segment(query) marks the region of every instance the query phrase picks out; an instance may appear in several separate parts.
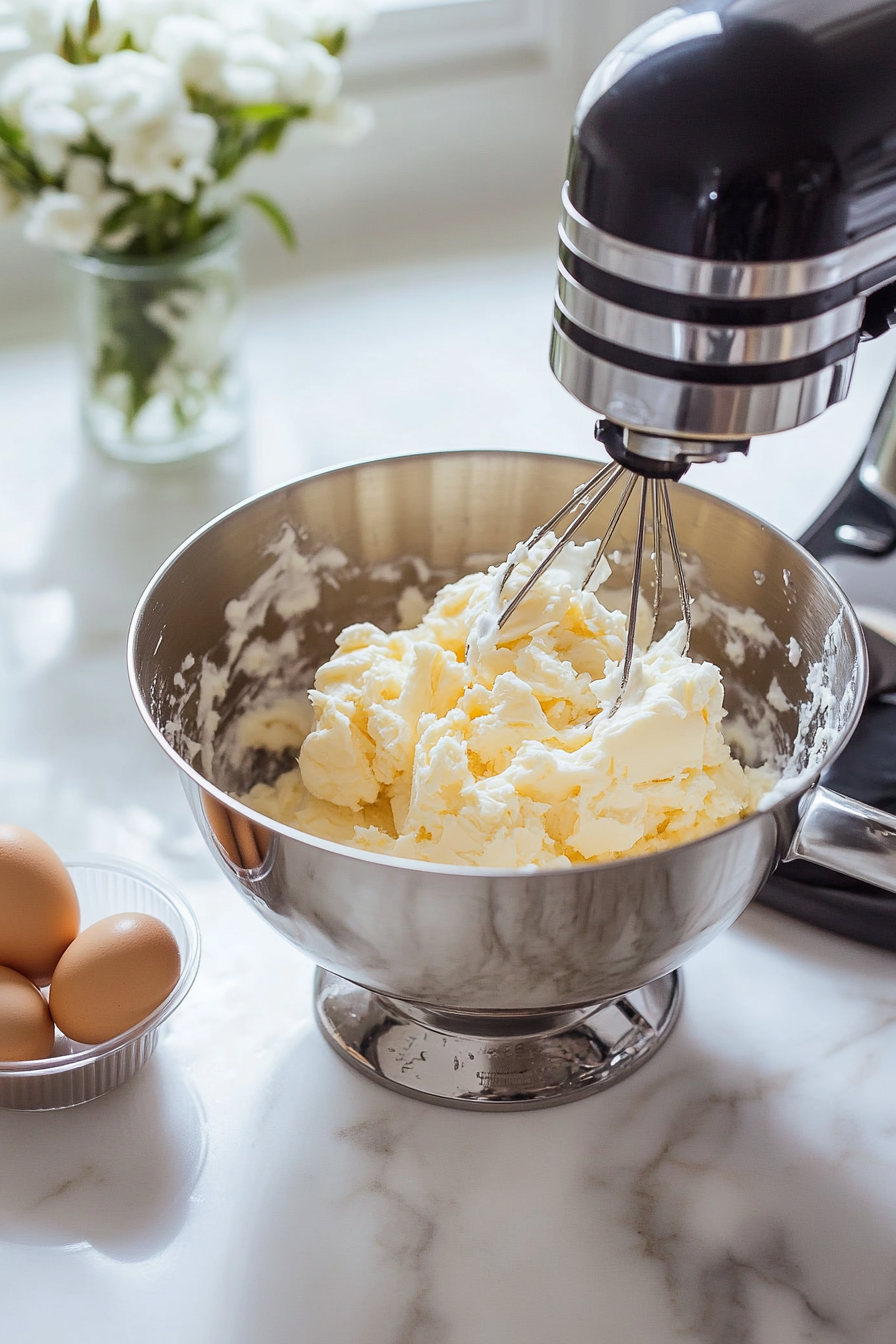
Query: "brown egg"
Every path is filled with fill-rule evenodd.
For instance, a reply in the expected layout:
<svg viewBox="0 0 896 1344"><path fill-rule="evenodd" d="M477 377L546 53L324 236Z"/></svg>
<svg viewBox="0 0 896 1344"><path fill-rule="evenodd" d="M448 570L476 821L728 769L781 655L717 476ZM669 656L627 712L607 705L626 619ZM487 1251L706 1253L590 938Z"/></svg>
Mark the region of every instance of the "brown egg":
<svg viewBox="0 0 896 1344"><path fill-rule="evenodd" d="M180 975L180 955L176 940L165 924L148 914L124 913L103 918L83 931L63 953L52 978L49 1001L51 1014L60 1030L71 1039L87 1044L100 1044L133 1027L150 1015L169 995Z"/></svg>
<svg viewBox="0 0 896 1344"><path fill-rule="evenodd" d="M29 979L14 970L0 966L0 1061L27 1061L47 1058L52 1052L55 1034L53 1021L46 1001Z"/></svg>
<svg viewBox="0 0 896 1344"><path fill-rule="evenodd" d="M26 829L11 824L0 824L0 964L14 969L38 984L47 984L61 955L78 933L80 918L78 903L73 883L62 861L42 839Z"/></svg>

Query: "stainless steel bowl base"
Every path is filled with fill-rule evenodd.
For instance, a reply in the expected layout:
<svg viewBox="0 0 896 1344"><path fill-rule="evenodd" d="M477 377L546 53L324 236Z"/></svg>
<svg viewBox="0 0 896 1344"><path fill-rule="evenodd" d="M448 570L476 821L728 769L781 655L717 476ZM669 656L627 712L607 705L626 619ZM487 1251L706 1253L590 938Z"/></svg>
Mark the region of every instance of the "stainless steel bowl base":
<svg viewBox="0 0 896 1344"><path fill-rule="evenodd" d="M315 1012L324 1037L341 1058L362 1074L393 1090L429 1102L462 1109L506 1112L541 1108L567 1103L611 1087L645 1064L663 1044L676 1024L682 1004L682 981L676 970L621 998L572 1010L531 1013L467 1013L433 1010L379 995L319 967L315 978Z"/></svg>

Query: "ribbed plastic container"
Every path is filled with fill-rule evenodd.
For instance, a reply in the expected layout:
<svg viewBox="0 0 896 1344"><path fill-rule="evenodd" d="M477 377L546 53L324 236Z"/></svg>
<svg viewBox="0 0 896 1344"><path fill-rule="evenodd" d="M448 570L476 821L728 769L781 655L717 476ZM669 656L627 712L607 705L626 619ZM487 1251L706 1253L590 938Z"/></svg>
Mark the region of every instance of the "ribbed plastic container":
<svg viewBox="0 0 896 1344"><path fill-rule="evenodd" d="M185 997L197 974L200 952L200 935L195 917L184 899L164 880L143 867L112 857L94 856L65 861L76 889L81 910L81 930L109 915L126 912L146 913L160 919L172 932L180 949L181 971L178 982L165 1001L143 1022L102 1045L85 1047L57 1033L53 1056L47 1059L20 1063L0 1062L0 1108L39 1111L63 1109L89 1102L129 1080L150 1057L158 1044L160 1027Z"/></svg>

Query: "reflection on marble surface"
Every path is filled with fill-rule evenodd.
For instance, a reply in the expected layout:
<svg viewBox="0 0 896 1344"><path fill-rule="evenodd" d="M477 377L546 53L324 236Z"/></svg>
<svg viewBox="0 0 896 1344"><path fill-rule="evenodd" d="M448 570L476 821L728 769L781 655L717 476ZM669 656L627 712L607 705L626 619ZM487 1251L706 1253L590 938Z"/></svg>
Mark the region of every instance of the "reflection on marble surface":
<svg viewBox="0 0 896 1344"><path fill-rule="evenodd" d="M0 817L32 826L62 850L106 849L167 872L193 904L203 929L203 961L197 981L150 1065L123 1090L76 1112L45 1116L0 1114L0 1336L27 1344L481 1344L891 1344L896 1337L896 961L756 909L687 965L684 1017L667 1046L643 1071L616 1089L557 1111L501 1116L450 1113L386 1093L353 1074L331 1054L310 1023L312 966L238 899L202 844L171 766L143 729L127 688L123 640L132 606L158 563L193 529L244 494L319 465L396 450L471 445L589 450L591 418L555 385L545 362L554 258L549 240L543 253L358 275L255 298L248 362L257 400L250 449L180 468L143 469L104 463L79 446L69 355L57 349L0 352L0 463ZM706 481L796 532L850 469L894 357L892 342L867 350L846 411L790 445L762 445L745 463L707 469ZM485 386L480 373L501 332L504 353Z"/></svg>
<svg viewBox="0 0 896 1344"><path fill-rule="evenodd" d="M157 1254L177 1236L188 1214L189 1200L204 1162L206 1127L200 1103L184 1073L168 1060L153 1058L131 1083L87 1106L36 1115L0 1111L0 1240L39 1246L75 1247L88 1244L118 1261L142 1260Z"/></svg>

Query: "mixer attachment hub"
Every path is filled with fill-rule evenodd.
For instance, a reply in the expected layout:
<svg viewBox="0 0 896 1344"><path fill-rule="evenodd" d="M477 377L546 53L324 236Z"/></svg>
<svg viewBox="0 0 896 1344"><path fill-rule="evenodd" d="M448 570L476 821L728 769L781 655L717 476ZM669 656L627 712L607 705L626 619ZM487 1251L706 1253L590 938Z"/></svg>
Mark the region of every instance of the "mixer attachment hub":
<svg viewBox="0 0 896 1344"><path fill-rule="evenodd" d="M599 418L595 426L595 438L614 460L636 474L650 478L677 481L696 463L725 462L731 453L737 452L747 455L750 439L690 439L659 435L626 428L607 419Z"/></svg>
<svg viewBox="0 0 896 1344"><path fill-rule="evenodd" d="M516 1111L558 1105L604 1089L625 1078L653 1056L671 1032L681 1009L682 989L679 972L673 972L619 998L594 1005L536 1013L460 1012L431 1009L378 995L319 967L315 979L315 1015L327 1041L348 1064L382 1085L424 1101L471 1110Z"/></svg>

